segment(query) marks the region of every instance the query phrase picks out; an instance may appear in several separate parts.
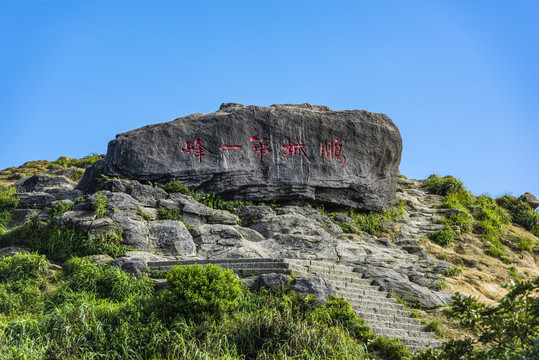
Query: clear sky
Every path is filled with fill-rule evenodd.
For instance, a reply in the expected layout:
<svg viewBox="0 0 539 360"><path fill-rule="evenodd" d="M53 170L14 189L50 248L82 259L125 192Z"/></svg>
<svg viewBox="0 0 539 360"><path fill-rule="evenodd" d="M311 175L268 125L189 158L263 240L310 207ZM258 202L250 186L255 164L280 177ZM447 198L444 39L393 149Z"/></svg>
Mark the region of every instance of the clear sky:
<svg viewBox="0 0 539 360"><path fill-rule="evenodd" d="M425 178L432 173L456 175L473 193L497 196L507 193L517 196L528 190L539 197L539 117L539 1L464 0L386 1L248 0L242 1L98 0L0 0L0 169L39 159L55 160L60 156L78 157L106 152L107 144L118 133L198 112L209 113L217 110L223 101L266 106L281 103L309 103L328 106L335 110L360 109L387 114L399 128L404 142L400 172L410 178Z"/></svg>

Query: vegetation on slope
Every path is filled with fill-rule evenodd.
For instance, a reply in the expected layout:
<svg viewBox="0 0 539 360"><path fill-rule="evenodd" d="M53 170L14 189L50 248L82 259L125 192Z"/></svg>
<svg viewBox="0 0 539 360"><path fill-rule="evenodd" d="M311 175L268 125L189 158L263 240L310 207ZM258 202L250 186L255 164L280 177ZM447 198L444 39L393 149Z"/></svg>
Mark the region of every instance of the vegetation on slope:
<svg viewBox="0 0 539 360"><path fill-rule="evenodd" d="M375 351L384 359L405 359L409 355L403 345L387 339L376 338L362 320L358 319L348 303L340 299L331 299L324 305L319 305L315 298L292 293L262 291L253 294L232 273L216 266L173 268L167 276L168 289L161 293L155 291L151 280L145 277L136 278L108 265L96 265L85 259L72 258L65 263L62 271L52 272L45 257L34 253L22 253L0 260L0 358L5 359L323 359L372 359L368 352Z"/></svg>
<svg viewBox="0 0 539 360"><path fill-rule="evenodd" d="M35 161L29 161L18 167L12 167L0 171L0 186L9 186L14 184L17 180L38 174L42 174L54 169L61 168L76 168L80 170L74 172L70 178L71 180L76 181L82 176L83 170L95 162L100 159L100 155L94 154L78 159L70 158L63 156L59 157L56 161L39 160Z"/></svg>

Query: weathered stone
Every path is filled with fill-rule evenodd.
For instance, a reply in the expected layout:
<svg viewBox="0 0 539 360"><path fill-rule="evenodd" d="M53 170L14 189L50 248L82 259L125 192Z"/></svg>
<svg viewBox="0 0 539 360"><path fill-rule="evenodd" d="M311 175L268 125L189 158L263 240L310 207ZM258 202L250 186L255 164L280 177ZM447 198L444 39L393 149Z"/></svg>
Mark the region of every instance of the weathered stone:
<svg viewBox="0 0 539 360"><path fill-rule="evenodd" d="M114 210L132 210L137 209L142 205L134 199L129 195L125 193L120 192L100 191L94 194L93 194L88 197L88 201L90 204L94 204L97 194L104 194L107 198L107 208L109 211Z"/></svg>
<svg viewBox="0 0 539 360"><path fill-rule="evenodd" d="M148 272L148 267L147 263L144 259L138 258L124 258L126 257L114 260L110 263L111 265L118 266L121 270L125 272L139 277L143 275Z"/></svg>
<svg viewBox="0 0 539 360"><path fill-rule="evenodd" d="M30 249L26 248L11 246L8 247L0 248L0 259L4 258L5 257L9 257L25 251L30 251Z"/></svg>
<svg viewBox="0 0 539 360"><path fill-rule="evenodd" d="M205 224L189 230L197 247L197 256L210 259L233 258L264 257L271 257L269 252L265 249L263 245L265 238L260 234L253 230L236 226L216 224Z"/></svg>
<svg viewBox="0 0 539 360"><path fill-rule="evenodd" d="M271 216L275 215L274 211L268 206L246 206L241 208L239 212L239 216L244 226L248 226L253 222L261 219L266 216Z"/></svg>
<svg viewBox="0 0 539 360"><path fill-rule="evenodd" d="M76 177L83 173L85 169L75 168L55 168L50 170L44 175L55 176L62 176L71 180L71 179Z"/></svg>
<svg viewBox="0 0 539 360"><path fill-rule="evenodd" d="M157 221L153 221L149 223L150 237L156 249L160 250L168 254L184 256L196 256L196 247L191 235L182 222L173 220L159 220Z"/></svg>
<svg viewBox="0 0 539 360"><path fill-rule="evenodd" d="M208 223L213 224L238 225L236 224L238 224L240 220L238 216L227 211L223 210L214 210L214 214L210 215L207 220Z"/></svg>
<svg viewBox="0 0 539 360"><path fill-rule="evenodd" d="M270 289L283 290L288 287L289 280L289 276L284 274L276 273L269 273L267 274L263 274L258 277L253 281L249 287L252 291L257 291L261 289Z"/></svg>
<svg viewBox="0 0 539 360"><path fill-rule="evenodd" d="M140 184L139 182L135 180L119 179L112 179L105 182L102 187L102 190L106 190L112 192L118 192L129 193L131 189L135 186Z"/></svg>
<svg viewBox="0 0 539 360"><path fill-rule="evenodd" d="M539 200L532 194L528 192L527 192L520 196L520 198L521 200L529 205L533 209L537 209L535 208L539 207Z"/></svg>
<svg viewBox="0 0 539 360"><path fill-rule="evenodd" d="M335 296L335 291L330 283L326 280L318 277L310 276L303 276L301 277L296 277L290 284L289 289L298 292L309 294L315 296L317 300L321 303L327 303L327 297Z"/></svg>
<svg viewBox="0 0 539 360"><path fill-rule="evenodd" d="M213 215L215 212L215 210L200 203L196 201L193 197L179 193L173 193L169 195L169 199L175 202L180 209L185 213L189 213L204 217Z"/></svg>
<svg viewBox="0 0 539 360"><path fill-rule="evenodd" d="M51 206L52 202L56 200L56 197L50 194L43 192L32 192L30 193L21 193L17 194L20 200L20 204L19 206L27 208L42 209L46 208Z"/></svg>
<svg viewBox="0 0 539 360"><path fill-rule="evenodd" d="M100 159L86 169L82 177L79 181L76 188L81 191L85 193L92 193L96 191L98 187L100 178L103 173L104 165L104 159Z"/></svg>
<svg viewBox="0 0 539 360"><path fill-rule="evenodd" d="M253 201L289 201L295 199L316 200L327 204L350 206L371 210L380 210L395 202L395 189L402 147L399 130L387 116L358 110L346 111L333 111L326 107L307 104L297 105L247 106L236 104L223 104L218 112L206 115L195 114L166 123L152 125L118 135L110 142L102 173L108 176L156 181L177 180L204 193L216 193L227 199L245 199ZM87 183L86 176L80 181ZM92 169L95 178L96 169Z"/></svg>
<svg viewBox="0 0 539 360"><path fill-rule="evenodd" d="M100 264L110 264L114 259L110 256L106 254L101 254L97 255L90 255L86 257L86 258L95 263Z"/></svg>
<svg viewBox="0 0 539 360"><path fill-rule="evenodd" d="M287 258L324 259L339 260L335 250L338 241L315 221L297 213L287 213L287 214L270 217L266 217L248 226L252 229L260 233L268 239L262 244L273 257Z"/></svg>
<svg viewBox="0 0 539 360"><path fill-rule="evenodd" d="M164 199L169 195L162 189L147 185L140 184L135 186L128 192L131 196L141 203L147 206L155 206L157 200Z"/></svg>
<svg viewBox="0 0 539 360"><path fill-rule="evenodd" d="M11 217L14 222L19 223L23 223L32 218L38 214L39 210L33 209L14 209L13 211L12 209Z"/></svg>
<svg viewBox="0 0 539 360"><path fill-rule="evenodd" d="M137 212L133 210L115 210L110 213L111 218L122 231L122 234L124 239L123 243L131 248L141 250L149 250L154 248L150 243L150 233L147 224Z"/></svg>
<svg viewBox="0 0 539 360"><path fill-rule="evenodd" d="M33 176L20 183L18 183L17 187L22 189L27 192L38 192L49 189L73 190L77 184L63 176L52 176L40 174L37 174Z"/></svg>
<svg viewBox="0 0 539 360"><path fill-rule="evenodd" d="M61 225L75 228L78 232L91 235L96 237L105 234L119 230L116 224L110 217L96 218L93 211L73 210L64 213L55 218L55 222Z"/></svg>

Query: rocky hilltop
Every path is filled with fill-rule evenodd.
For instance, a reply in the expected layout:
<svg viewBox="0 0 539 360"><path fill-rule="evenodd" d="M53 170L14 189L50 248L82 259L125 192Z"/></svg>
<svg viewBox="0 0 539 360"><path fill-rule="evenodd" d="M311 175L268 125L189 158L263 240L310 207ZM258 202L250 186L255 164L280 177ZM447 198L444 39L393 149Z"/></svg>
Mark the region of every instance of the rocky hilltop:
<svg viewBox="0 0 539 360"><path fill-rule="evenodd" d="M349 301L355 311L379 336L398 337L412 351L441 344L403 304L421 308L425 317L450 303L455 290L493 304L508 291L500 285L538 277L539 217L533 210L539 203L531 193L518 198L506 196L498 199L472 195L453 177L411 180L397 174L402 143L396 126L384 115L358 111L334 112L325 107L306 104L264 107L224 104L218 112L207 115L197 114L121 134L111 141L106 155L70 162L66 157L48 165L38 161L39 169L49 166L49 172L17 179L13 187L2 190L0 213L0 245L5 247L0 253L11 255L23 249L38 250L59 266L72 255L85 256L97 263L108 263L138 277L151 276L159 289L164 283L159 273L175 265L216 263L232 270L254 289L277 286L312 293L323 302L327 295L337 295ZM9 174L26 174L25 170L10 170ZM290 273L297 277L292 284L287 280ZM71 167L93 164L85 170ZM58 243L47 243L53 237Z"/></svg>
<svg viewBox="0 0 539 360"><path fill-rule="evenodd" d="M96 171L83 180L80 188L86 191L93 190L95 178L101 175L161 183L176 180L203 193L214 193L227 200L240 199L255 201L277 201L306 199L329 205L350 206L366 210L380 210L395 203L395 188L402 148L399 130L387 116L358 110L333 111L327 107L307 104L296 105L248 106L232 103L222 104L219 111L209 114L193 114L170 122L152 125L121 134L109 143L107 155Z"/></svg>

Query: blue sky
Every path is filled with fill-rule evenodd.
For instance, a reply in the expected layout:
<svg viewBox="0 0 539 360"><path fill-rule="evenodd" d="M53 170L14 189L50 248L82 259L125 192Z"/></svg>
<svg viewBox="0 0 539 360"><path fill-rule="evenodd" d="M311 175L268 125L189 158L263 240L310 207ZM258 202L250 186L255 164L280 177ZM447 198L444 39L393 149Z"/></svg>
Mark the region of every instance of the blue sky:
<svg viewBox="0 0 539 360"><path fill-rule="evenodd" d="M539 196L537 143L539 138L539 1L358 1L234 1L172 1L108 0L76 1L0 0L0 169L39 159L54 160L62 155L73 157L106 152L107 144L115 135L147 124L167 121L196 112L209 113L217 110L223 101L266 106L277 103L310 103L328 106L335 110L360 109L387 114L400 129L404 147L400 170L410 178L426 178L430 173L453 174L475 193L496 196L508 193L518 196L527 190Z"/></svg>

